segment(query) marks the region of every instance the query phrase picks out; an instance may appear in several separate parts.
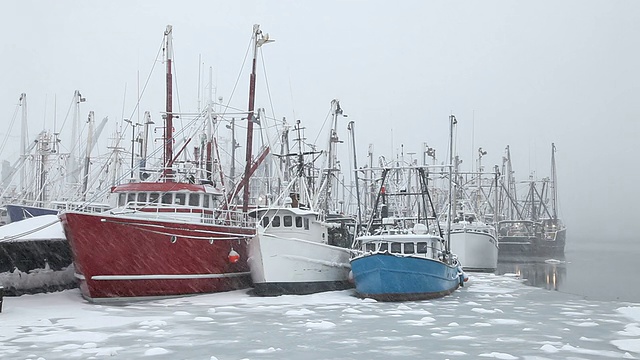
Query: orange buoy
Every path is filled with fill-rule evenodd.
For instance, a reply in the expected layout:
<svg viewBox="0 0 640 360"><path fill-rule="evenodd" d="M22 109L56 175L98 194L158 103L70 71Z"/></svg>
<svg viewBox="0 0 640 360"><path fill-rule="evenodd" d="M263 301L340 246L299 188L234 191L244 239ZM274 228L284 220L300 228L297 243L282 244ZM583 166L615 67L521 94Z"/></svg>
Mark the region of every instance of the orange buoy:
<svg viewBox="0 0 640 360"><path fill-rule="evenodd" d="M240 257L240 256L232 247L231 250L228 255L228 259L230 263L235 263L239 261Z"/></svg>

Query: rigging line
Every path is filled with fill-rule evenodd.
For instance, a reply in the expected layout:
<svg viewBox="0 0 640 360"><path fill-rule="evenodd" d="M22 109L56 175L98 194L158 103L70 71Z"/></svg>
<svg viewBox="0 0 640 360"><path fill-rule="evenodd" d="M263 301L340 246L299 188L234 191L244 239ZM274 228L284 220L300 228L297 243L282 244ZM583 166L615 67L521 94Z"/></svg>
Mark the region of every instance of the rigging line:
<svg viewBox="0 0 640 360"><path fill-rule="evenodd" d="M140 101L143 97L155 68L158 62L158 58L162 51L164 43L164 36L161 42L157 53L144 85L142 90L139 94L135 105L133 109L130 114L129 119L133 119L134 115L138 109L140 104ZM124 138L117 138L115 146L119 147L121 142ZM123 132L127 131L129 126L129 122L124 127ZM124 100L123 103L122 119L124 119ZM126 97L126 82L125 84L125 99Z"/></svg>
<svg viewBox="0 0 640 360"><path fill-rule="evenodd" d="M330 114L331 114L331 110L329 110L322 125L322 126L313 142L315 144L317 143L318 139L322 133L322 131L324 128L324 127L326 124Z"/></svg>
<svg viewBox="0 0 640 360"><path fill-rule="evenodd" d="M73 105L73 103L75 99L75 92L74 95L70 103L69 107L62 124L59 132L62 132L62 129L64 129L64 127L68 118L70 112Z"/></svg>
<svg viewBox="0 0 640 360"><path fill-rule="evenodd" d="M143 223L120 221L116 220L104 219L105 222L112 223L120 225L133 227L141 231L144 231L162 235L174 236L182 238L187 238L207 240L241 240L244 238L252 238L254 235L250 233L248 234L243 234L210 230L188 229L189 233L199 233L229 236L229 238L217 238L215 239L211 236L186 235L176 232L168 232L169 229L179 231L184 229L167 227L160 225L148 225ZM211 224L203 223L201 224L215 226L221 228L234 226L230 224L219 224L213 223ZM167 231L153 230L152 227L166 229ZM153 220L165 221L168 219L157 218ZM253 230L253 227L245 227L246 229Z"/></svg>
<svg viewBox="0 0 640 360"><path fill-rule="evenodd" d="M149 73L146 80L141 92L140 93L135 106L134 107L129 118L133 118L133 116L139 107L140 101L143 97L155 68L157 63L158 63L158 58L162 50L164 42L164 37L163 37L159 48L155 58L154 59L153 64ZM126 92L126 87L125 90Z"/></svg>
<svg viewBox="0 0 640 360"><path fill-rule="evenodd" d="M5 135L2 145L0 147L0 153L4 153L4 149L9 138L16 119L17 117L18 110L21 104L17 104L11 121L8 129L6 134ZM22 149L19 150L22 151Z"/></svg>
<svg viewBox="0 0 640 360"><path fill-rule="evenodd" d="M278 123L275 118L275 112L271 95L266 68L262 48L260 48L260 53L264 76L270 107L273 115L274 125L276 129L276 134L275 132L274 137L278 137L279 133ZM272 141L267 132L267 142L272 149ZM261 126L266 131L269 127L265 127ZM268 118L265 114L264 118L267 120ZM263 135L261 131L261 138ZM263 142L264 144L264 140L262 138Z"/></svg>
<svg viewBox="0 0 640 360"><path fill-rule="evenodd" d="M253 32L249 42L242 64L241 69L239 73L233 88L226 105L225 110L222 114L223 117L226 113L226 111L229 107L229 105L233 97L239 83L241 75L242 75L242 70L244 69L251 47L254 41L253 35L254 36Z"/></svg>
<svg viewBox="0 0 640 360"><path fill-rule="evenodd" d="M12 240L18 239L24 236L29 235L46 228L60 222L60 221L61 220L57 219L55 221L47 224L42 225L38 227L30 229L24 232L16 234L10 236L6 236L1 239L0 238L0 243L4 242L8 242Z"/></svg>
<svg viewBox="0 0 640 360"><path fill-rule="evenodd" d="M125 82L124 92L123 97L123 104L121 114L121 119L124 119L125 106L126 102L126 97L127 83ZM139 102L139 98L137 102L136 103L136 107ZM132 114L133 116L133 113Z"/></svg>
<svg viewBox="0 0 640 360"><path fill-rule="evenodd" d="M275 119L275 110L274 110L272 98L268 81L268 78L265 63L262 49L260 47L260 53L261 57L264 76L269 102L272 113Z"/></svg>
<svg viewBox="0 0 640 360"><path fill-rule="evenodd" d="M175 51L173 51L174 47L172 38L170 38L171 43L172 42L170 46L172 50L172 59L173 73L172 78L175 84L176 101L178 109L178 112L181 113L180 99L179 94L178 78L177 63L175 57ZM184 127L184 123L183 118L181 115L179 118L180 121L180 125Z"/></svg>

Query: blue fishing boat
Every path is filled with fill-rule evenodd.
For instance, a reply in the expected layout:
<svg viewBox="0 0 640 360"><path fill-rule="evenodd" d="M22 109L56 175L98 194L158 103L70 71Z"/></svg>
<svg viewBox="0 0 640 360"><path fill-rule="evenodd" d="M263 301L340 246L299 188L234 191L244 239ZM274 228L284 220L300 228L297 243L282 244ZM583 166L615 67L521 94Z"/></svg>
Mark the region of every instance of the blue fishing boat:
<svg viewBox="0 0 640 360"><path fill-rule="evenodd" d="M375 235L363 236L356 240L361 243L362 253L351 260L351 266L358 296L371 298L381 301L399 301L420 300L441 297L451 293L464 283L464 274L455 257L446 253L444 241L442 237L428 233L427 227L421 224L416 224L411 230L401 231L395 228L389 228ZM397 219L388 219L395 223Z"/></svg>
<svg viewBox="0 0 640 360"><path fill-rule="evenodd" d="M381 171L380 183L375 200L371 209L365 209L365 213L371 213L367 223L354 241L355 256L351 258L350 262L357 295L382 301L397 301L430 299L448 295L464 284L467 279L457 258L450 250L451 206L449 208L447 239L443 237L444 232L437 220L437 213L428 188L427 166L417 166L415 162L404 166L395 161L392 166L385 166L380 169L371 169L372 174L376 171ZM452 167L449 165L449 199L447 203L452 204ZM456 120L452 114L450 118L451 133ZM454 152L450 141L450 155ZM362 212L359 206L359 217Z"/></svg>
<svg viewBox="0 0 640 360"><path fill-rule="evenodd" d="M354 241L355 256L350 260L352 274L355 284L357 295L382 301L397 301L431 299L448 295L464 284L465 276L456 256L449 251L448 243L442 236L443 232L436 220L436 213L427 186L426 167L411 166L403 167L383 168L380 186L376 200L371 211L371 216L362 232ZM386 181L391 178L388 188Z"/></svg>

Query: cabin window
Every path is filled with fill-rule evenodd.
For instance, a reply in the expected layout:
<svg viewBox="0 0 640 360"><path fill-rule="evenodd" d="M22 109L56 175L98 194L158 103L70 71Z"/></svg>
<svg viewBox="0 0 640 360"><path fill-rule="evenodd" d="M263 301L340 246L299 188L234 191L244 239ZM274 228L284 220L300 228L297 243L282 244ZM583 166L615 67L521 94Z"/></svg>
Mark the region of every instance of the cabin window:
<svg viewBox="0 0 640 360"><path fill-rule="evenodd" d="M280 217L278 216L274 216L271 223L272 227L280 227Z"/></svg>
<svg viewBox="0 0 640 360"><path fill-rule="evenodd" d="M210 202L210 196L208 194L204 194L203 197L203 207L205 208L209 208Z"/></svg>
<svg viewBox="0 0 640 360"><path fill-rule="evenodd" d="M157 203L160 196L160 194L155 192L153 192L149 194L149 203Z"/></svg>
<svg viewBox="0 0 640 360"><path fill-rule="evenodd" d="M162 203L165 204L172 204L172 200L173 194L171 193L163 193L162 196Z"/></svg>
<svg viewBox="0 0 640 360"><path fill-rule="evenodd" d="M219 197L214 195L212 195L212 197L211 204L212 208L217 208L219 205Z"/></svg>
<svg viewBox="0 0 640 360"><path fill-rule="evenodd" d="M304 218L304 228L305 230L309 230L310 226L310 222L308 218Z"/></svg>
<svg viewBox="0 0 640 360"><path fill-rule="evenodd" d="M269 217L266 216L262 218L262 226L266 228L267 226L268 228L269 222Z"/></svg>
<svg viewBox="0 0 640 360"><path fill-rule="evenodd" d="M365 246L365 251L372 252L376 251L375 250L376 244L374 243L366 243Z"/></svg>
<svg viewBox="0 0 640 360"><path fill-rule="evenodd" d="M296 216L295 220L295 224L297 228L301 228L303 225L302 226L303 220L302 222L302 217L298 216Z"/></svg>
<svg viewBox="0 0 640 360"><path fill-rule="evenodd" d="M175 201L174 199L175 204L180 205L184 205L186 204L185 199L186 201L186 194L184 193L176 193L175 196Z"/></svg>
<svg viewBox="0 0 640 360"><path fill-rule="evenodd" d="M118 199L118 206L124 206L126 203L126 194L124 193L120 193Z"/></svg>
<svg viewBox="0 0 640 360"><path fill-rule="evenodd" d="M380 243L379 246L379 251L387 251L388 249L388 243Z"/></svg>
<svg viewBox="0 0 640 360"><path fill-rule="evenodd" d="M147 193L141 192L137 194L137 202L140 203L146 203L147 195Z"/></svg>
<svg viewBox="0 0 640 360"><path fill-rule="evenodd" d="M136 201L135 200L136 193L128 193L127 196L127 203L131 203Z"/></svg>
<svg viewBox="0 0 640 360"><path fill-rule="evenodd" d="M391 253L401 253L402 251L402 244L400 243L394 242L390 244Z"/></svg>
<svg viewBox="0 0 640 360"><path fill-rule="evenodd" d="M404 253L407 254L414 254L415 252L415 250L414 243L404 243Z"/></svg>
<svg viewBox="0 0 640 360"><path fill-rule="evenodd" d="M200 194L195 194L193 193L189 195L189 205L192 206L199 206L200 204Z"/></svg>
<svg viewBox="0 0 640 360"><path fill-rule="evenodd" d="M284 227L292 227L292 216L283 216L283 223Z"/></svg>
<svg viewBox="0 0 640 360"><path fill-rule="evenodd" d="M428 249L429 247L427 242L419 242L416 244L417 249L417 253L421 254L425 254L428 253Z"/></svg>

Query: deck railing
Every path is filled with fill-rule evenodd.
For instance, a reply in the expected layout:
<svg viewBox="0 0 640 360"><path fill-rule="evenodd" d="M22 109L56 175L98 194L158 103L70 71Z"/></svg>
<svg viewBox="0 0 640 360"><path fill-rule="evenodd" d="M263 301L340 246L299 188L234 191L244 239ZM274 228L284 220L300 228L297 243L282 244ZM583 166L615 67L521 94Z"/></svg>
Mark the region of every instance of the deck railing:
<svg viewBox="0 0 640 360"><path fill-rule="evenodd" d="M141 203L133 201L127 203L121 210L122 213L134 213L140 216L157 219L179 221L191 223L198 223L211 224L235 227L255 227L255 220L242 211L224 209L226 210L171 204L157 204Z"/></svg>

